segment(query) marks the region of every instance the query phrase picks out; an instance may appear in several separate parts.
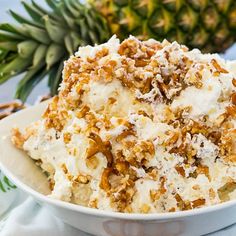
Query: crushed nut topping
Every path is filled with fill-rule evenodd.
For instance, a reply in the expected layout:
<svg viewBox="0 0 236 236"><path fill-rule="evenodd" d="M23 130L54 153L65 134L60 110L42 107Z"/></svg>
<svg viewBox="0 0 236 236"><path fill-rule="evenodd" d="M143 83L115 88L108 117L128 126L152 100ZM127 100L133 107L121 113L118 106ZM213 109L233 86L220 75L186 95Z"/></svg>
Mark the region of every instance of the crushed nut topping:
<svg viewBox="0 0 236 236"><path fill-rule="evenodd" d="M19 148L24 150L49 174L52 190L51 197L99 209L132 213L172 212L203 207L215 204L235 198L236 168L236 83L235 64L230 63L215 55L203 54L197 49L191 51L175 42L171 43L167 41L159 42L153 40L141 41L132 36L121 42L114 36L106 43L101 45L81 47L77 53L66 61L63 72L63 78L58 95L51 100L41 119L22 132L13 128L12 142Z"/></svg>

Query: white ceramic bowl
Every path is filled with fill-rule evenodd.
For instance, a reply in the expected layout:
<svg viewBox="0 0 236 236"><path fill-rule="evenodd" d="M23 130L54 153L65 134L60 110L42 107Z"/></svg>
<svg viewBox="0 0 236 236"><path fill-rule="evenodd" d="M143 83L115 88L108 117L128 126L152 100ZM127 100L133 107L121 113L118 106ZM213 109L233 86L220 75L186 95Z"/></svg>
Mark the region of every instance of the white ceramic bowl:
<svg viewBox="0 0 236 236"><path fill-rule="evenodd" d="M0 167L5 174L20 188L27 193L35 198L38 203L45 206L50 209L52 213L65 222L81 230L94 235L105 236L150 236L189 235L201 235L221 229L236 222L236 200L213 206L181 212L148 214L132 214L108 212L84 207L52 199L46 196L50 192L47 180L45 176L41 171L27 155L14 147L10 141L10 131L15 126L24 127L33 121L39 119L47 104L43 103L14 114L0 122Z"/></svg>

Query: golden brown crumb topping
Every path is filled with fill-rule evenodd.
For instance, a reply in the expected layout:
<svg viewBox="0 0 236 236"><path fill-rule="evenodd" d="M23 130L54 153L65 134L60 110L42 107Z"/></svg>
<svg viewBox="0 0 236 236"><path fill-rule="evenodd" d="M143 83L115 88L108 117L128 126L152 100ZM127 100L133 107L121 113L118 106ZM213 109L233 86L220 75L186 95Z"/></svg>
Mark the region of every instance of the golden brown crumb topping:
<svg viewBox="0 0 236 236"><path fill-rule="evenodd" d="M63 73L63 82L60 88L59 95L53 98L43 116L41 138L45 140L48 132L53 137L47 139L51 146L59 144L65 148L57 162L51 161L54 166L56 179L53 192L54 196L67 201L76 201L75 187L78 192L78 186L86 190L91 194L82 203L91 207L126 212L137 212L146 213L159 211L166 212L191 209L213 204L229 199L235 188L236 176L236 148L235 144L236 136L236 79L228 64L214 55L204 55L196 50L190 51L185 47L178 44L165 41L161 43L153 40L141 42L132 36L121 43L107 44L81 48L78 53L66 62ZM25 137L19 131L15 129L13 139L15 145L22 148L26 141L26 148L30 149ZM64 174L66 181L63 185L67 193L66 197L60 192L56 182L61 182L59 170ZM44 151L45 161L54 158ZM219 169L225 172L220 173Z"/></svg>

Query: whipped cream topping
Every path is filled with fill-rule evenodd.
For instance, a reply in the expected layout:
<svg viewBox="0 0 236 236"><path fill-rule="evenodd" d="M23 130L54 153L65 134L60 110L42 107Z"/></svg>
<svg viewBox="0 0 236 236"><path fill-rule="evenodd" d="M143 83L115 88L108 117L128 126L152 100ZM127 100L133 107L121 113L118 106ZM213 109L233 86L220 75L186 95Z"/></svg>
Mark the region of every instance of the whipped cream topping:
<svg viewBox="0 0 236 236"><path fill-rule="evenodd" d="M236 131L236 62L225 61L217 55L203 54L197 49L190 51L184 46L166 41L158 42L154 40L140 41L132 36L121 42L114 35L108 42L100 45L80 47L77 53L66 61L59 93L49 104L41 120L31 125L23 131L14 130L13 142L19 144L49 175L52 191L50 197L90 207L111 211L145 213L181 211L216 204L236 197L236 147L235 143Z"/></svg>

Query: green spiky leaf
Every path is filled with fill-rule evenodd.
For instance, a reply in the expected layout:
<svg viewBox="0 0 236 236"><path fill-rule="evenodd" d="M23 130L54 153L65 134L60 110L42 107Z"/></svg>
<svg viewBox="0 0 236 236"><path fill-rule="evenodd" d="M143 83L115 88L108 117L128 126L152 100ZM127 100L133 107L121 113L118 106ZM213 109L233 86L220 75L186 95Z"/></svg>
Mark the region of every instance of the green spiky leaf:
<svg viewBox="0 0 236 236"><path fill-rule="evenodd" d="M2 49L12 51L17 51L17 44L18 46L17 42L13 42L9 41L10 42L0 42L0 49Z"/></svg>
<svg viewBox="0 0 236 236"><path fill-rule="evenodd" d="M46 30L47 30L48 34L52 41L53 41L59 44L62 44L64 40L64 35L65 37L66 32L67 31L63 30L63 26L50 19L49 16L45 16L47 17L44 17Z"/></svg>
<svg viewBox="0 0 236 236"><path fill-rule="evenodd" d="M27 24L39 27L43 26L42 24L38 23L40 21L34 22L36 21L32 21L26 18L11 10L9 11L12 17L18 22L22 24Z"/></svg>
<svg viewBox="0 0 236 236"><path fill-rule="evenodd" d="M44 15L44 13L43 13L36 8L31 4L25 3L27 2L22 2L23 5L26 11L35 22L39 22L43 23L43 20L42 19Z"/></svg>
<svg viewBox="0 0 236 236"><path fill-rule="evenodd" d="M49 44L51 40L49 37L49 36L46 30L45 29L41 29L41 28L26 24L23 24L23 26L27 31L32 38L37 41L45 44Z"/></svg>
<svg viewBox="0 0 236 236"><path fill-rule="evenodd" d="M47 69L50 69L56 62L60 61L60 60L63 56L64 53L62 48L60 48L62 47L56 44L51 44L48 49L47 51L46 58Z"/></svg>
<svg viewBox="0 0 236 236"><path fill-rule="evenodd" d="M49 78L48 82L50 89L51 94L53 95L57 94L58 90L58 87L62 79L62 77L61 76L64 64L63 62L64 61L60 62L58 66L53 68L49 74ZM56 69L57 68L59 69Z"/></svg>
<svg viewBox="0 0 236 236"><path fill-rule="evenodd" d="M30 58L26 59L19 56L13 59L13 60L8 63L4 65L3 66L0 70L0 84L3 83L11 77L16 75L22 72L30 65L31 61L31 59Z"/></svg>
<svg viewBox="0 0 236 236"><path fill-rule="evenodd" d="M22 4L28 16L23 16L19 14L14 10L10 10L10 14L18 24L0 24L0 83L2 83L18 74L25 72L23 79L19 83L17 88L16 97L25 100L37 83L42 80L44 76L49 75L49 79L48 84L50 88L51 94L56 94L58 90L58 86L62 79L62 72L64 60L74 53L78 47L89 44L102 43L109 38L109 31L105 20L92 8L79 2L78 0L45 0L49 8L45 9L33 0L30 2L23 1Z"/></svg>
<svg viewBox="0 0 236 236"><path fill-rule="evenodd" d="M32 66L35 67L39 64L40 64L40 62L44 61L45 56L46 58L47 48L49 48L45 45L41 44L36 50L33 57L33 62Z"/></svg>
<svg viewBox="0 0 236 236"><path fill-rule="evenodd" d="M28 37L29 35L27 31L27 29L26 31L23 27L19 26L12 25L7 23L2 23L4 24L0 24L0 30L4 31L8 33L11 33L15 35L24 36Z"/></svg>
<svg viewBox="0 0 236 236"><path fill-rule="evenodd" d="M27 58L31 56L37 48L38 47L38 43L32 40L27 40L22 42L17 45L18 50L18 54L23 58Z"/></svg>
<svg viewBox="0 0 236 236"><path fill-rule="evenodd" d="M70 36L72 35L66 35L64 39L65 44L66 48L70 55L72 55L75 49L75 48L72 37Z"/></svg>
<svg viewBox="0 0 236 236"><path fill-rule="evenodd" d="M24 77L18 84L17 89L15 94L15 98L20 99L24 102L25 102L28 96L36 85L46 76L47 72L42 67L40 68L36 68L32 70L29 70Z"/></svg>

